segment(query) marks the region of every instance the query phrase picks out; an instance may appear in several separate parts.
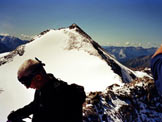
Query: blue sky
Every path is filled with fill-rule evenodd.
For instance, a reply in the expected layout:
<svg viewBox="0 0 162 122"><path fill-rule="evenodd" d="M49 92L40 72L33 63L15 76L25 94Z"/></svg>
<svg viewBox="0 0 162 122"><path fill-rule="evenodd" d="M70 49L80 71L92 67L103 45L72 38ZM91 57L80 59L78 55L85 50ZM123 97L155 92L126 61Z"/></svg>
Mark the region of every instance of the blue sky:
<svg viewBox="0 0 162 122"><path fill-rule="evenodd" d="M47 29L56 29L62 27L67 27L73 23L77 24L96 41L100 44L103 45L128 46L137 46L150 47L159 46L162 41L162 0L0 0L0 34L8 34L20 37L28 37L38 34L43 31Z"/></svg>

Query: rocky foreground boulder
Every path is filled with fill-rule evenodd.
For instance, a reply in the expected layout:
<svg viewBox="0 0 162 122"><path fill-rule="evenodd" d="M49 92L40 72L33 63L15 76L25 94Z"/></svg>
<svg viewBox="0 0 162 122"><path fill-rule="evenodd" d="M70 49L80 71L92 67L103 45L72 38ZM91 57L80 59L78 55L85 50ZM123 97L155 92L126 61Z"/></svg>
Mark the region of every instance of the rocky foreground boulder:
<svg viewBox="0 0 162 122"><path fill-rule="evenodd" d="M92 92L87 96L86 101L83 108L84 118L84 122L161 122L162 120L162 100L157 93L156 88L155 88L153 79L147 78L149 77L145 77L143 78L137 78L133 81L122 86L120 86L116 84L110 86L103 92Z"/></svg>

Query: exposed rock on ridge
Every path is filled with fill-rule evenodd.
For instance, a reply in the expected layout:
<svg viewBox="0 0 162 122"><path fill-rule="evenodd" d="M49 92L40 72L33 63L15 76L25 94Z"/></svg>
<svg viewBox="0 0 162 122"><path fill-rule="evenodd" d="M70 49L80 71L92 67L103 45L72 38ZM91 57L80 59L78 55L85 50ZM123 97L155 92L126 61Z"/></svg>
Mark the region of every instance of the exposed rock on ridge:
<svg viewBox="0 0 162 122"><path fill-rule="evenodd" d="M98 43L93 40L92 39L89 35L82 30L77 24L73 24L68 28L73 29L77 30L75 31L77 32L83 36L84 37L88 39L83 41L86 41L88 43L89 41L91 45L92 43L92 46L96 49L98 53L97 55L99 55L102 59L106 61L109 66L111 66L113 71L120 76L121 76L122 80L122 81L126 82L130 82L130 79L135 79L136 77L136 76L133 72L129 71L128 71L130 76L128 79L126 76L122 76L125 74L123 73L122 72L121 66L119 66L119 64L114 61L112 56L105 51ZM93 54L89 52L90 54L94 55L96 54ZM73 37L74 38L73 41L76 39ZM71 47L70 49L72 49Z"/></svg>
<svg viewBox="0 0 162 122"><path fill-rule="evenodd" d="M156 91L153 80L145 77L146 78L143 78L137 79L130 83L125 84L123 87L121 87L115 84L111 86L108 87L105 91L105 93L97 92L90 93L87 97L86 102L84 106L84 122L103 122L101 121L107 122L111 121L112 122L117 122L115 121L124 122L156 122L161 122L162 118L162 98L160 98Z"/></svg>
<svg viewBox="0 0 162 122"><path fill-rule="evenodd" d="M3 57L0 57L0 66L13 60L13 58L17 55L22 56L24 54L25 50L24 51L25 46L23 45L22 45L18 47L13 51L11 52L7 55Z"/></svg>

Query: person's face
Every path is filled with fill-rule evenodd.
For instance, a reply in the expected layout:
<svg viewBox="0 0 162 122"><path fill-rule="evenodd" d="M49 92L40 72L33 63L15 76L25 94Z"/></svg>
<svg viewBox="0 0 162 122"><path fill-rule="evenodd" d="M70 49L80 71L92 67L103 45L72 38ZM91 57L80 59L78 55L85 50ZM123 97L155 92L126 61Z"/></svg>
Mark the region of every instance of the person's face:
<svg viewBox="0 0 162 122"><path fill-rule="evenodd" d="M21 83L25 86L26 86L26 88L40 89L42 87L43 83L43 75L42 74L37 72L38 73L34 72L36 73L26 72L22 74L24 75L20 77L22 78L18 78Z"/></svg>
<svg viewBox="0 0 162 122"><path fill-rule="evenodd" d="M44 84L43 80L43 76L40 74L36 74L32 79L31 84L29 88L38 89L40 89L43 85Z"/></svg>
<svg viewBox="0 0 162 122"><path fill-rule="evenodd" d="M24 73L23 76L20 76L22 77L17 79L22 83L22 84L26 86L26 88L29 88L33 79L35 76L35 74Z"/></svg>

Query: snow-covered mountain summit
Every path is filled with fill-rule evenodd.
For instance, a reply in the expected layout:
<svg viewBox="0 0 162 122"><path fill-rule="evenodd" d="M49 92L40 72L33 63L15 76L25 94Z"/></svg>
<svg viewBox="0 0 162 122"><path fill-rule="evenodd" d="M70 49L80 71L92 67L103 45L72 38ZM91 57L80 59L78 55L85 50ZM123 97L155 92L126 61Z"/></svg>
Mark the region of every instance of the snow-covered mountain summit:
<svg viewBox="0 0 162 122"><path fill-rule="evenodd" d="M135 73L122 65L112 57L104 51L104 49L97 43L87 34L78 26L76 24L72 24L70 27L57 30L48 30L43 32L39 35L34 38L30 43L20 47L16 50L12 52L7 56L0 59L0 64L4 64L4 63L9 61L9 58L12 62L17 64L18 59L20 63L16 66L18 67L25 59L37 57L47 64L47 71L54 73L55 76L70 83L75 82L79 84L84 85L86 90L90 91L93 90L101 90L114 83L129 82L136 77ZM99 83L101 87L97 85ZM92 85L96 85L96 89L94 86ZM90 84L91 81L92 87ZM20 54L20 56L16 54Z"/></svg>
<svg viewBox="0 0 162 122"><path fill-rule="evenodd" d="M34 38L31 42L24 45L20 46L15 50L8 54L4 56L0 57L0 75L0 90L4 90L0 95L1 104L0 105L0 114L2 118L0 116L0 121L4 121L4 120L11 110L21 107L26 104L33 99L33 91L26 90L17 80L17 71L20 65L26 60L30 58L34 58L36 57L46 64L45 68L48 73L53 73L56 78L59 78L69 83L76 83L85 87L85 92L96 91L101 91L105 90L107 86L114 84L118 84L120 85L126 82L130 82L136 77L138 77L137 73L132 71L119 63L119 62L115 60L112 56L105 52L103 48L97 43L87 34L78 26L75 24L73 24L69 27L56 30L51 29L43 32L39 35Z"/></svg>

